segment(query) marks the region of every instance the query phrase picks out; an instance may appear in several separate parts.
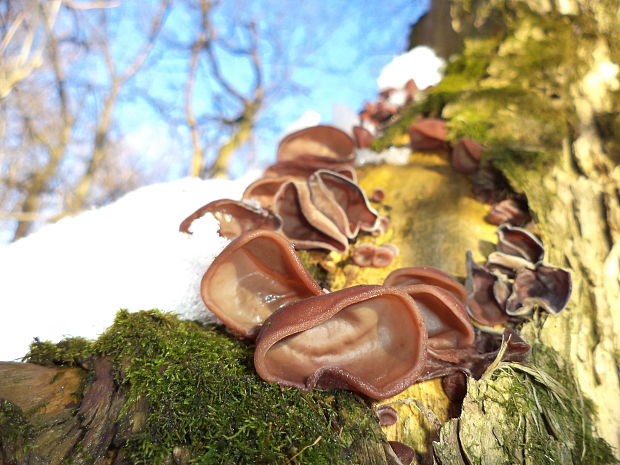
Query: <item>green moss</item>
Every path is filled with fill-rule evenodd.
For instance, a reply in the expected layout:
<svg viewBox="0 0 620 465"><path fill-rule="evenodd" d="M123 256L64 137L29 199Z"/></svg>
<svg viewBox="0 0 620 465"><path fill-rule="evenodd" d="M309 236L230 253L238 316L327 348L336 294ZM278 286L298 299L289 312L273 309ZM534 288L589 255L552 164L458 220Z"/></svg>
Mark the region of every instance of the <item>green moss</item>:
<svg viewBox="0 0 620 465"><path fill-rule="evenodd" d="M31 447L31 443L34 437L34 428L27 419L22 410L7 400L0 400L0 461L3 463L16 463L23 459L24 455Z"/></svg>
<svg viewBox="0 0 620 465"><path fill-rule="evenodd" d="M297 253L298 253L305 268L309 272L316 282L323 284L327 283L328 276L328 272L320 265L320 261L326 254L323 252L304 250L298 250Z"/></svg>
<svg viewBox="0 0 620 465"><path fill-rule="evenodd" d="M469 137L485 144L484 161L500 169L510 178L520 177L526 171L544 171L558 160L563 140L572 138L572 128L577 126L575 110L572 106L571 85L588 70L590 56L598 37L596 27L590 17L569 17L553 12L542 15L530 10L526 4L513 3L507 13L504 2L490 2L483 13L476 11L478 16L492 17L496 9L507 23L506 29L492 37L465 40L464 51L448 64L442 81L426 93L424 100L414 104L404 110L399 120L386 130L384 135L373 143L374 150L383 150L404 134L407 128L419 115L441 117L447 119L450 140L454 142L463 137ZM604 127L612 127L611 118L606 118ZM464 10L474 7L460 4Z"/></svg>
<svg viewBox="0 0 620 465"><path fill-rule="evenodd" d="M155 311L133 313L121 311L117 316L115 323L96 343L96 350L110 356L114 363L116 381L128 391L129 400L119 419L121 424L130 424L137 405L146 402L148 413L140 430L130 434L126 446L132 463L156 464L167 462L175 450L177 454L187 454L193 464L260 464L283 463L299 453L291 463L323 464L356 463L351 457L354 438L369 437L376 433L376 422L370 412L353 394L346 392L322 392L304 393L264 382L257 377L252 366L252 347L231 337L217 328L206 327ZM345 419L348 414L354 421Z"/></svg>
<svg viewBox="0 0 620 465"><path fill-rule="evenodd" d="M81 337L74 337L65 339L56 344L46 341L35 340L30 346L29 352L23 359L23 361L51 367L56 366L82 366L86 360L93 356L94 352L94 347L93 342Z"/></svg>

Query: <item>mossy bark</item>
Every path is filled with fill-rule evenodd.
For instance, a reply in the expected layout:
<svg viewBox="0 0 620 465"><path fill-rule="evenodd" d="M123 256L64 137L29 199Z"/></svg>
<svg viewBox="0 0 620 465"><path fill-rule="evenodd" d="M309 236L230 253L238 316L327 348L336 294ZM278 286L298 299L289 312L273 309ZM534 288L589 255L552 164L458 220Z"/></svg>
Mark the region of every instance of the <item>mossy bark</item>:
<svg viewBox="0 0 620 465"><path fill-rule="evenodd" d="M254 372L251 361L252 347L218 329L180 321L176 317L154 311L131 314L123 311L119 313L113 326L96 342L85 344L83 340L67 340L59 346L48 343L33 344L29 357L30 363L1 363L0 371L0 464L188 464L353 464L387 465L383 437L374 413L362 399L348 392L334 391L305 393L263 382Z"/></svg>
<svg viewBox="0 0 620 465"><path fill-rule="evenodd" d="M463 39L463 51L450 60L444 81L428 93L427 99L407 116L413 118L418 111L430 111L447 119L452 138L470 136L486 144L485 161L502 170L514 190L526 196L537 229L546 245L548 262L571 269L573 280L573 298L564 314L527 323L521 332L533 346L532 366L541 368L544 379L506 367L480 382L471 381L461 417L446 423L435 446L436 459L442 464L481 463L612 463L612 451L599 435L615 449L616 458L620 447L620 387L618 382L620 318L620 211L619 206L620 178L619 157L620 87L618 68L620 57L620 5L613 1L451 1L452 24ZM555 381L564 387L560 390L550 387Z"/></svg>

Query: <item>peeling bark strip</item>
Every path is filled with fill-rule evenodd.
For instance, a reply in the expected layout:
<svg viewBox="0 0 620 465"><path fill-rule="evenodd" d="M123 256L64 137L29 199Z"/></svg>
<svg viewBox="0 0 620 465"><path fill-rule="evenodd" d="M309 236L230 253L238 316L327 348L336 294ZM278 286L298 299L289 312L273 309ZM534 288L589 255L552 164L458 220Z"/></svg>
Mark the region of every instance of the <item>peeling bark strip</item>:
<svg viewBox="0 0 620 465"><path fill-rule="evenodd" d="M118 432L117 418L126 400L116 389L112 375L112 364L109 359L101 357L94 361L94 382L87 387L81 401L78 394L86 372L77 368L54 369L31 364L0 363L0 397L25 414L24 422L31 424L32 432L30 439L20 450L11 450L12 444L4 439L11 434L8 429L17 425L3 425L6 429L0 430L0 454L6 464L21 463L38 463L55 464L69 458L79 461L103 458L107 456L113 439Z"/></svg>

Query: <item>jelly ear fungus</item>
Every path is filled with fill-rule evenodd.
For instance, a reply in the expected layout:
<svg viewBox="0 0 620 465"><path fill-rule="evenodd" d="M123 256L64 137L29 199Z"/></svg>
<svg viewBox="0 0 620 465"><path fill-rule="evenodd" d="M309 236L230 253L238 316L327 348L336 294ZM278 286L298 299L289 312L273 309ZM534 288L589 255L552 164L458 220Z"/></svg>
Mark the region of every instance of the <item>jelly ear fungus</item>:
<svg viewBox="0 0 620 465"><path fill-rule="evenodd" d="M425 324L415 303L405 292L394 288L367 285L353 287L292 303L272 314L266 321L257 339L254 362L258 374L265 380L305 390L315 388L340 388L354 390L374 399L384 399L395 395L417 381L425 366L427 347L427 334Z"/></svg>
<svg viewBox="0 0 620 465"><path fill-rule="evenodd" d="M242 337L255 337L263 321L282 305L312 296L322 294L322 290L306 270L289 242L277 233L259 230L245 234L230 243L213 262L203 277L201 283L201 295L207 307L234 333Z"/></svg>

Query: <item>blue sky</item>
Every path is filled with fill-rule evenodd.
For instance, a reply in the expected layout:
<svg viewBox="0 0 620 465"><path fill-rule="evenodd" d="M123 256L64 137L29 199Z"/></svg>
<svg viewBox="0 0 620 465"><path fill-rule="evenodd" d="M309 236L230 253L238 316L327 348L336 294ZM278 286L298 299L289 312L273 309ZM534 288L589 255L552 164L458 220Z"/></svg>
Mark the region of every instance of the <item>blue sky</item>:
<svg viewBox="0 0 620 465"><path fill-rule="evenodd" d="M357 112L366 102L375 98L377 91L376 80L382 68L395 56L405 52L410 27L425 11L427 0L395 0L378 3L366 1L352 2L345 0L295 2L266 0L224 2L213 18L214 26L223 34L233 34L230 19L240 22L255 20L263 41L260 45L268 83L273 90L264 107L252 141L241 150L233 160L232 172L236 175L242 174L250 159L264 165L272 160L278 140L285 127L309 110L319 112L322 122L331 122L333 104L346 104ZM162 130L166 123L141 99L126 98L118 110L119 117L136 150L149 154L148 161L157 158L167 150ZM136 83L147 88L150 95L172 103L182 98L181 85L184 81L185 69L180 54L162 46L154 50L153 58L157 60L148 73L137 77ZM194 17L190 11L176 8L167 20L164 36L167 40L183 42L192 38ZM221 52L222 70L235 86L244 91L252 76L246 62ZM211 110L213 86L206 73L201 73L198 80L194 105L197 113ZM182 128L170 136L178 150L188 151L187 134ZM116 51L119 61L132 47L131 43L118 42ZM186 163L180 163L177 169L171 169L168 178L183 176ZM288 75L280 84L276 77L286 68ZM128 14L125 28L136 27Z"/></svg>

